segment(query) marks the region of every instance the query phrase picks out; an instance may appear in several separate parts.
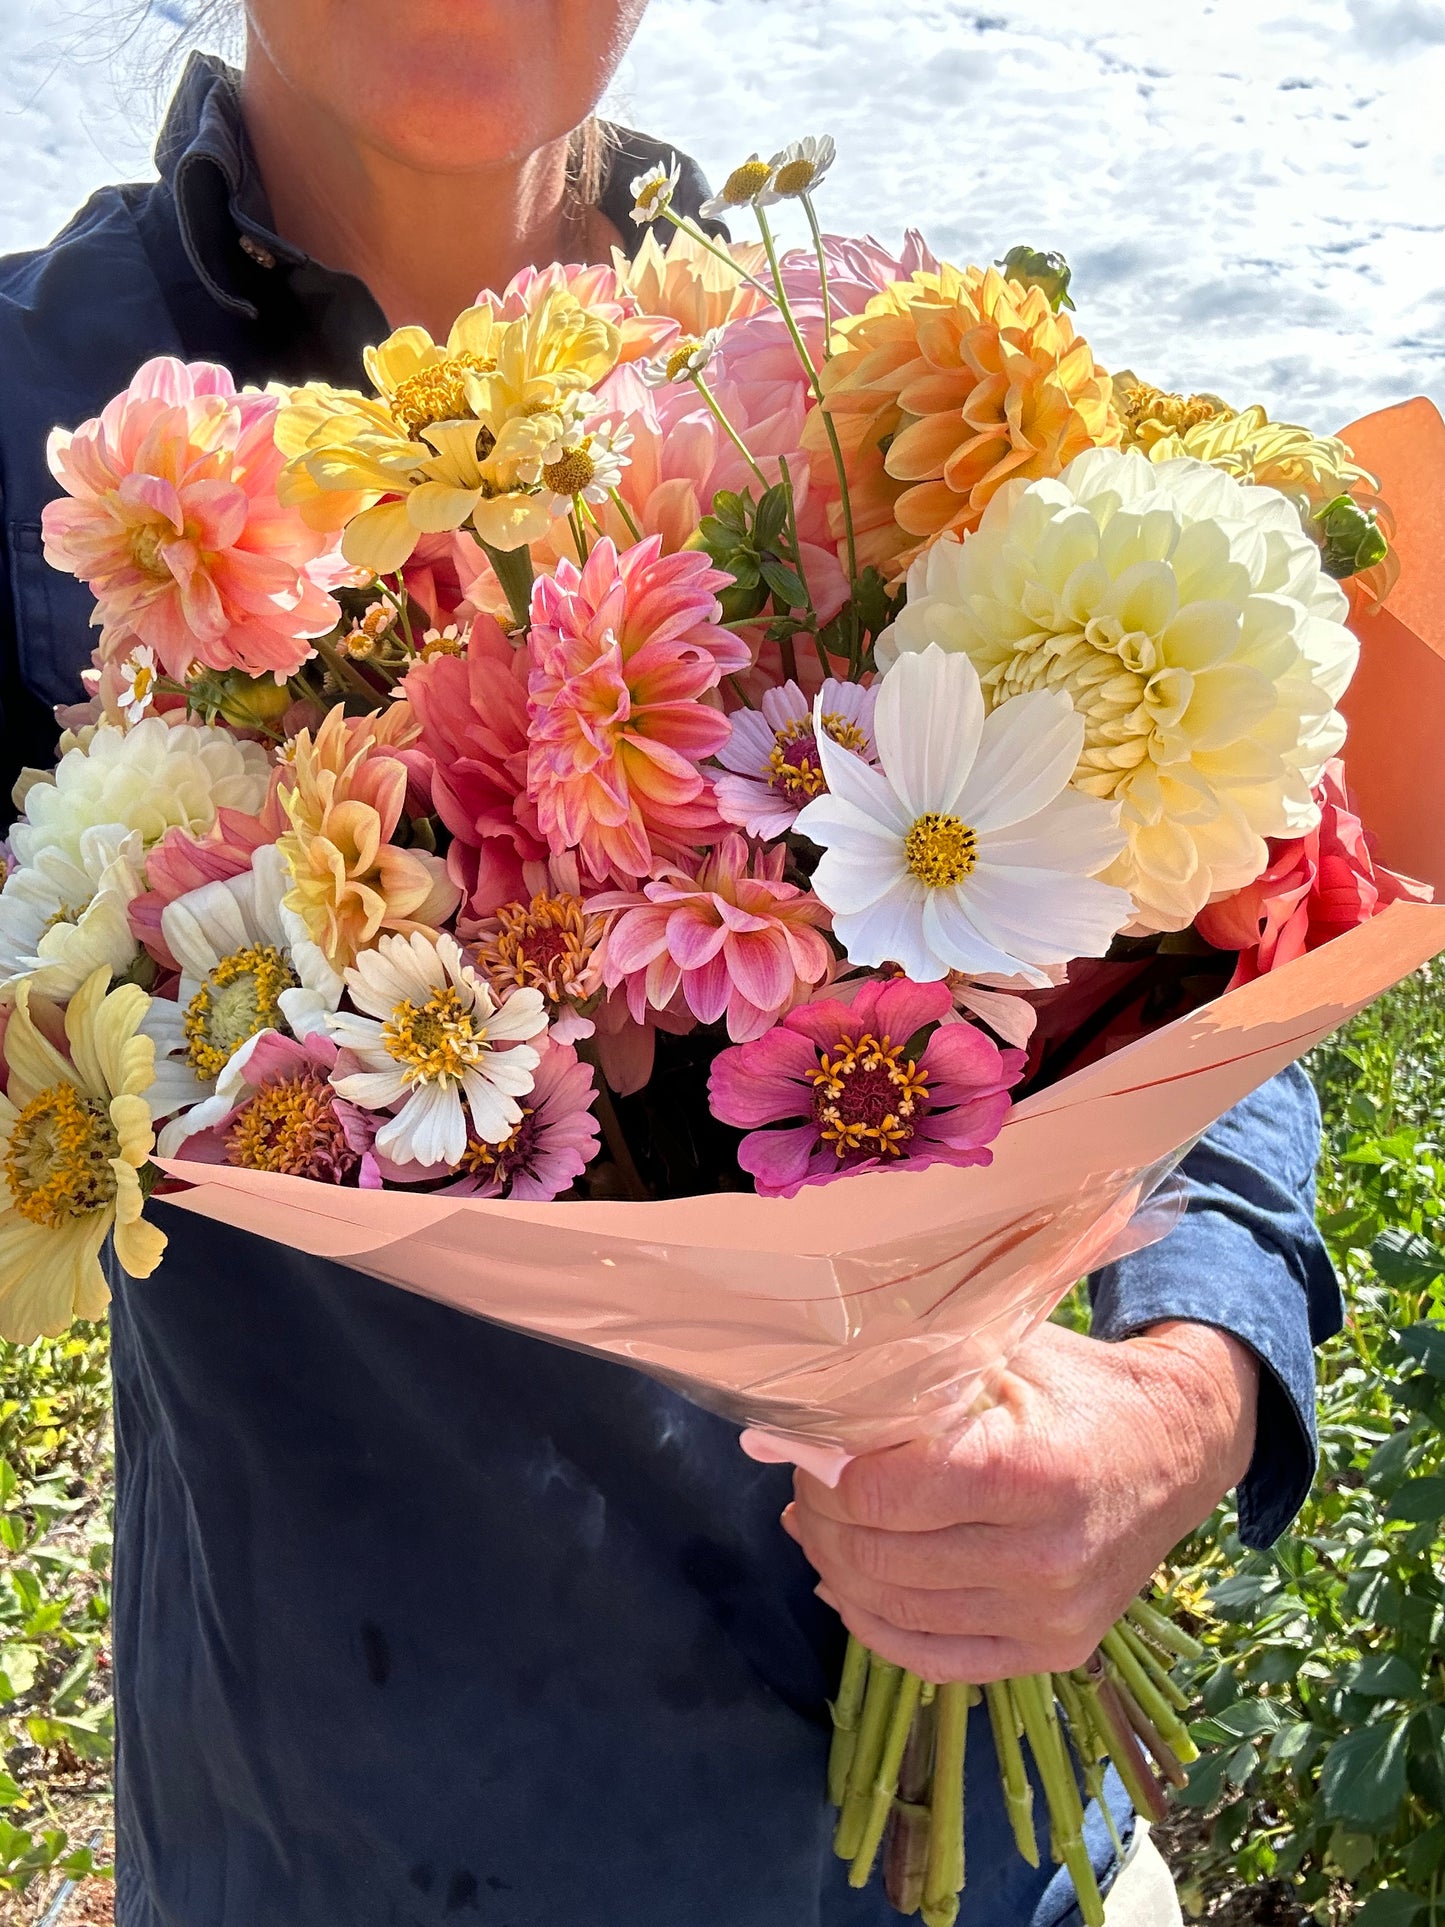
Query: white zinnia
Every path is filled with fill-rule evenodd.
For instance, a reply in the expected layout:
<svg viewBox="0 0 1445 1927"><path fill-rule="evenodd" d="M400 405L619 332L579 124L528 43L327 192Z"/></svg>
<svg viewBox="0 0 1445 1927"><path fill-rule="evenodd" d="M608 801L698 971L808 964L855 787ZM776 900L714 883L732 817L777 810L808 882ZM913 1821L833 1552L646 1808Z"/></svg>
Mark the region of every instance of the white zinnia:
<svg viewBox="0 0 1445 1927"><path fill-rule="evenodd" d="M151 715L128 728L102 722L84 745L70 749L59 761L52 781L35 784L26 795L24 817L11 831L11 844L22 863L33 863L40 849L56 849L79 862L83 832L92 826L117 825L139 832L143 847L148 850L173 826L200 835L210 828L222 806L253 815L261 810L269 785L270 759L264 746L237 738L226 728L190 723L173 724Z"/></svg>
<svg viewBox="0 0 1445 1927"><path fill-rule="evenodd" d="M371 1111L400 1106L377 1133L376 1150L397 1163L457 1165L467 1149L469 1113L472 1132L481 1143L504 1143L523 1116L516 1100L530 1092L541 1055L525 1041L545 1032L548 1018L540 991L519 988L499 1004L486 983L464 960L455 938L417 933L383 937L375 948L362 952L345 974L348 995L363 1014L341 1011L327 1019L331 1036L360 1066L331 1079L339 1095Z"/></svg>
<svg viewBox="0 0 1445 1927"><path fill-rule="evenodd" d="M226 1116L231 1105L217 1102L218 1080L238 1051L264 1030L281 1029L301 1039L323 1028L342 996L342 980L283 899L294 883L288 865L275 844L257 849L250 869L233 878L210 882L170 902L161 913L162 935L181 969L177 1002L154 1000L142 1027L156 1041L159 1096L151 1101L155 1116L193 1106L164 1129L159 1140L163 1155L173 1155L180 1141Z"/></svg>
<svg viewBox="0 0 1445 1927"><path fill-rule="evenodd" d="M1059 478L1002 488L971 537L936 543L909 571L907 605L876 647L881 668L934 643L971 657L991 705L1038 687L1065 692L1085 723L1076 788L1113 803L1128 841L1107 877L1133 893L1145 928L1183 929L1210 899L1250 883L1267 864L1265 838L1304 835L1319 821L1311 790L1346 734L1336 705L1354 670L1359 646L1345 625L1348 603L1287 499L1271 488L1243 485L1210 465L1185 458L1155 465L1138 452L1097 449L1076 458Z"/></svg>
<svg viewBox="0 0 1445 1927"><path fill-rule="evenodd" d="M101 964L115 977L128 972L140 949L129 927L128 905L144 888L140 836L122 825L89 826L81 834L76 858L60 847L41 847L30 864L12 869L0 893L0 991L8 990L21 978L30 977L34 991L59 1002L72 997Z"/></svg>
<svg viewBox="0 0 1445 1927"><path fill-rule="evenodd" d="M1048 984L1047 966L1103 953L1134 911L1128 894L1095 879L1121 848L1110 807L1069 787L1083 741L1083 723L1063 695L1038 690L986 713L980 680L968 657L934 648L901 657L880 688L873 723L878 769L833 743L818 715L816 741L830 792L807 805L793 827L825 850L811 880L815 893L833 912L834 932L851 962L870 967L894 962L915 982L937 981L950 973L1016 975L1038 988Z"/></svg>

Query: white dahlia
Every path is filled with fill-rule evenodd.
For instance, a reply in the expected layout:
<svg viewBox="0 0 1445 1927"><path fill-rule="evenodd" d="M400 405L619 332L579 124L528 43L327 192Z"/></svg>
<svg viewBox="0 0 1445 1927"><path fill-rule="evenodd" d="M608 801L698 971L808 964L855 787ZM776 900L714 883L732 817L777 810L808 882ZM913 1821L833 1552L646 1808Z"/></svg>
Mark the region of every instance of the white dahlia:
<svg viewBox="0 0 1445 1927"><path fill-rule="evenodd" d="M1080 719L1061 694L1033 691L987 712L978 676L967 657L933 648L901 658L880 688L873 721L879 767L838 745L825 727L822 695L817 699L815 740L828 790L801 810L793 828L824 849L812 878L813 891L832 912L834 933L851 962L865 967L896 963L915 983L995 973L1040 988L1051 982L1049 968L1079 957L1101 956L1133 912L1128 894L1095 879L1117 854L1123 840L1107 805L1070 787L1083 735Z"/></svg>
<svg viewBox="0 0 1445 1927"><path fill-rule="evenodd" d="M11 831L11 844L21 863L33 863L40 849L57 849L79 862L83 832L92 826L119 825L138 832L147 851L174 825L200 835L210 828L222 806L255 815L266 799L271 760L264 746L237 738L226 728L191 723L173 724L152 715L127 728L102 723L83 745L67 751L56 767L53 780L35 784L26 794L24 816Z"/></svg>
<svg viewBox="0 0 1445 1927"><path fill-rule="evenodd" d="M77 859L61 848L41 847L32 863L13 868L0 891L0 990L7 990L26 977L37 994L60 1003L72 996L101 965L114 977L128 971L140 950L129 925L128 905L144 888L140 837L116 824L84 829Z"/></svg>
<svg viewBox="0 0 1445 1927"><path fill-rule="evenodd" d="M1346 734L1337 705L1356 664L1358 645L1345 625L1347 597L1322 570L1320 554L1289 502L1274 489L1244 485L1208 465L1187 458L1155 465L1137 451L1094 449L1076 458L1057 479L1004 487L965 543L943 538L909 570L907 606L877 643L880 668L934 643L972 658L991 706L1035 688L1064 691L1085 723L1075 788L1113 803L1128 841L1106 878L1132 892L1143 928L1183 929L1210 899L1250 883L1267 864L1265 838L1305 834L1319 820L1311 789Z"/></svg>
<svg viewBox="0 0 1445 1927"><path fill-rule="evenodd" d="M541 1056L527 1041L547 1030L547 1015L541 992L531 987L515 990L498 1004L486 982L463 960L460 947L451 936L385 935L375 948L363 951L344 975L349 997L363 1015L343 1010L328 1018L328 1029L343 1053L331 1081L340 1096L365 1109L395 1111L377 1133L376 1151L398 1163L458 1165L471 1134L484 1145L505 1143L524 1115L516 1100L531 1091Z"/></svg>

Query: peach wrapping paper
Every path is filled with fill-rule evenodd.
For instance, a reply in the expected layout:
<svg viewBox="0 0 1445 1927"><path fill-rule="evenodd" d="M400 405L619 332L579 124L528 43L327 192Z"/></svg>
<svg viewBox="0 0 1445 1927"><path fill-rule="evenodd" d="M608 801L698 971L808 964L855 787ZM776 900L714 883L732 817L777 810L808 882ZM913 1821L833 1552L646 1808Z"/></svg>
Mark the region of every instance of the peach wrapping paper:
<svg viewBox="0 0 1445 1927"><path fill-rule="evenodd" d="M1017 1104L986 1167L869 1172L783 1200L736 1194L636 1203L574 1201L543 1204L356 1191L229 1167L168 1159L165 1171L189 1185L169 1202L508 1326L638 1367L775 1440L788 1456L828 1469L843 1456L916 1437L936 1415L986 1402L1009 1355L1083 1273L1144 1234L1129 1225L1182 1153L1216 1118L1445 946L1445 908L1400 901L1372 921ZM1439 592L1445 495L1445 425L1429 403L1411 403L1347 431L1400 509L1401 578L1386 610L1361 622L1360 743L1346 746L1347 768L1385 862L1445 887L1445 600Z"/></svg>

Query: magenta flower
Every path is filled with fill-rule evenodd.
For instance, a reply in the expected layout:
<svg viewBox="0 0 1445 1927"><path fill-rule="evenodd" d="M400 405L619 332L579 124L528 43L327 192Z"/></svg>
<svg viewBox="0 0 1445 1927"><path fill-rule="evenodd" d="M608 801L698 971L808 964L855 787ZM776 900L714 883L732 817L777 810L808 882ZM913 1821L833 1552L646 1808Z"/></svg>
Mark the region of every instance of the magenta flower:
<svg viewBox="0 0 1445 1927"><path fill-rule="evenodd" d="M828 974L833 954L821 932L828 927L828 913L812 894L781 880L787 851L780 845L751 859L746 839L733 832L703 857L696 873L670 868L635 891L609 892L588 901L590 910L621 912L603 942L603 981L612 988L625 984L629 1010L636 1021L668 1008L680 994L688 1010L704 1024L726 1017L729 1036L736 1042L759 1038L779 1015Z"/></svg>
<svg viewBox="0 0 1445 1927"><path fill-rule="evenodd" d="M465 1195L548 1202L569 1190L598 1152L600 1132L590 1109L597 1095L591 1069L570 1046L547 1041L540 1046L540 1059L531 1090L521 1102L522 1118L505 1143L488 1145L471 1138L463 1157L460 1180L447 1191Z"/></svg>
<svg viewBox="0 0 1445 1927"><path fill-rule="evenodd" d="M718 1120L749 1132L739 1149L739 1162L765 1196L791 1196L805 1186L880 1165L985 1164L1012 1103L1007 1093L1024 1072L1025 1052L1000 1048L970 1023L944 1023L953 1003L948 985L897 979L867 983L849 1005L830 999L797 1007L767 1034L721 1053L711 1068L709 1106ZM937 1025L918 1056L908 1054L911 1041L929 1025Z"/></svg>
<svg viewBox="0 0 1445 1927"><path fill-rule="evenodd" d="M764 692L759 710L741 709L731 713L732 735L718 752L718 760L730 774L717 778L715 790L719 814L756 837L771 838L785 835L803 806L827 789L816 745L812 702L795 681ZM821 687L825 730L832 740L869 761L877 760L871 729L876 690L828 678Z"/></svg>

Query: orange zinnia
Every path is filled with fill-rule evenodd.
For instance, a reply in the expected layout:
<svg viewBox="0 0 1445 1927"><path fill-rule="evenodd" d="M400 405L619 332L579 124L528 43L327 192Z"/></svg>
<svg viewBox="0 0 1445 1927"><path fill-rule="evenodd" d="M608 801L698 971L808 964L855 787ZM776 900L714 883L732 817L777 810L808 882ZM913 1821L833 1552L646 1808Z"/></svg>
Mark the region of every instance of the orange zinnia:
<svg viewBox="0 0 1445 1927"><path fill-rule="evenodd" d="M1122 428L1111 403L1111 382L1065 314L1055 314L1042 290L1004 279L996 270L942 266L937 272L921 271L874 296L860 314L841 321L822 378L825 408L834 421L847 466L859 565L873 564L894 578L946 531L961 536L976 528L990 500L1007 480L1052 477L1089 446L1118 446ZM821 417L815 410L804 432L817 483L829 496L830 524L836 539L844 532L837 480Z"/></svg>

